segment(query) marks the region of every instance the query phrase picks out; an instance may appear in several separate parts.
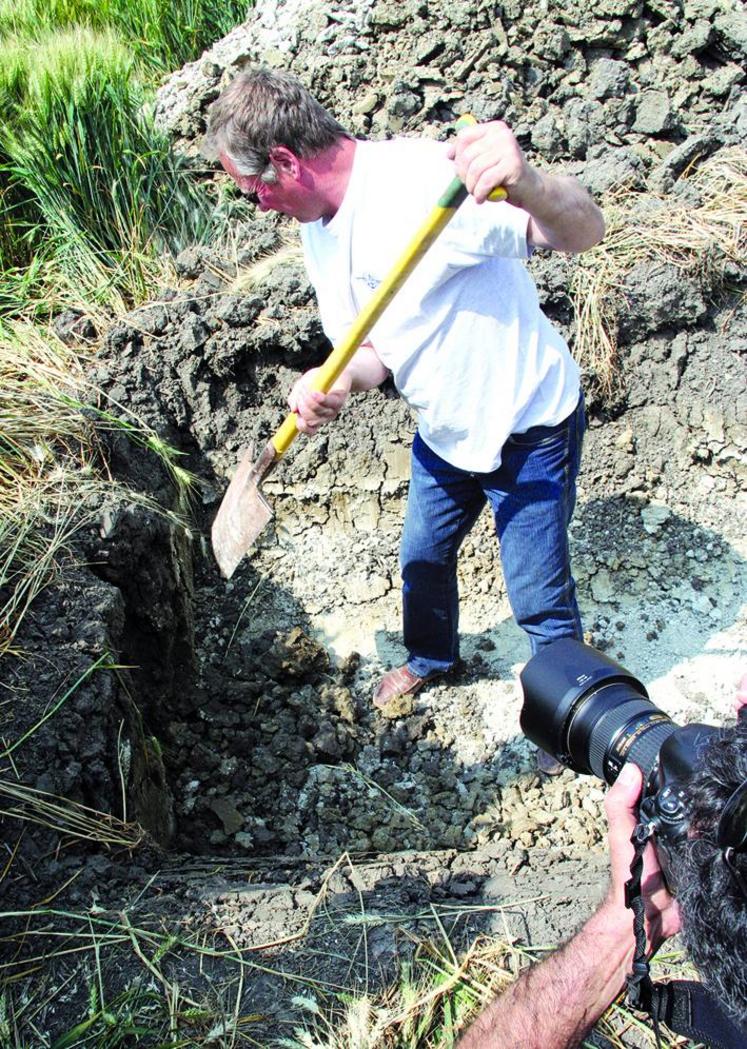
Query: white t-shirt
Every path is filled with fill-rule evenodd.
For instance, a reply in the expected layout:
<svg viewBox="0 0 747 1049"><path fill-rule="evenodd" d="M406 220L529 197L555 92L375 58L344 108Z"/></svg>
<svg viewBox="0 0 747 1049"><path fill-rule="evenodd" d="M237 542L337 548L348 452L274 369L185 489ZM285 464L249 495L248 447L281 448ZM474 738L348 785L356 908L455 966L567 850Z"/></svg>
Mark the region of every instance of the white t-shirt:
<svg viewBox="0 0 747 1049"><path fill-rule="evenodd" d="M535 284L521 260L527 258L527 213L505 202L478 204L469 196L372 329L369 338L383 364L391 371L396 388L417 414L422 440L450 464L471 472L490 472L500 465L501 449L509 434L523 432L533 426L558 424L572 412L579 397L579 371L564 341L540 310ZM357 142L351 176L341 207L331 220L302 224L301 233L308 273L316 291L324 330L334 344L340 340L372 293L386 275L454 176L453 164L446 156L446 145L428 140L395 139L387 142Z"/></svg>

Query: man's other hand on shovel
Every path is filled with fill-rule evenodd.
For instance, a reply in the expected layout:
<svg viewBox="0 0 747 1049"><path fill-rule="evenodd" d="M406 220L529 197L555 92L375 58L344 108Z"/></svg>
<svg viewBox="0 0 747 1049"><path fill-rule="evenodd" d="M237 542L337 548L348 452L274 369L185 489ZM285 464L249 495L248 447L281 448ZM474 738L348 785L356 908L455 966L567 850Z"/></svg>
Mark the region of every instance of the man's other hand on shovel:
<svg viewBox="0 0 747 1049"><path fill-rule="evenodd" d="M297 414L297 427L300 432L312 435L316 433L321 426L337 417L351 391L359 392L369 390L380 385L389 375L388 369L383 365L371 343L364 343L357 351L346 368L338 377L326 394L313 389L314 378L320 369L314 368L304 373L291 390L288 401L290 409Z"/></svg>
<svg viewBox="0 0 747 1049"><path fill-rule="evenodd" d="M293 387L288 398L289 407L297 416L297 427L300 432L313 436L321 426L337 417L352 387L352 377L344 371L335 384L326 394L311 388L313 377L320 369L314 368L303 374Z"/></svg>

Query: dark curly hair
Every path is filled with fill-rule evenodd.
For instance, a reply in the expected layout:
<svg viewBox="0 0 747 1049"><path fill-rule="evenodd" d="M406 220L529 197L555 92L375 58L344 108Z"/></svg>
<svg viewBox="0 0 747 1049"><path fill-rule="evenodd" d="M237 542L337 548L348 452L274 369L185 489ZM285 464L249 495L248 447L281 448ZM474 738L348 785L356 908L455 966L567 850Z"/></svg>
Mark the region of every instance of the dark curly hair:
<svg viewBox="0 0 747 1049"><path fill-rule="evenodd" d="M691 834L685 853L683 875L678 881L678 900L682 916L683 936L703 983L739 1024L747 1025L747 900L725 862L716 841L719 818L726 802L732 794L747 778L747 711L743 711L736 725L723 728L705 749L702 764L686 787ZM747 852L734 855L734 862L743 880L747 882Z"/></svg>

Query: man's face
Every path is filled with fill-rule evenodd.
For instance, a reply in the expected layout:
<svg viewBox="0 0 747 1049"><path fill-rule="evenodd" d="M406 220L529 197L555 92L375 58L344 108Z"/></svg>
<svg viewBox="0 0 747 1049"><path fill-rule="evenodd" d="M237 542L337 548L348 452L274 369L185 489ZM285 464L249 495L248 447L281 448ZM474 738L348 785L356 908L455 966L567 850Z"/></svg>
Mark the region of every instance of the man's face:
<svg viewBox="0 0 747 1049"><path fill-rule="evenodd" d="M220 160L222 166L243 193L262 211L276 211L294 218L301 222L315 221L321 217L321 209L312 192L305 188L300 179L284 165L275 165L277 180L271 183L265 182L258 176L245 175L239 172L231 159L222 153Z"/></svg>

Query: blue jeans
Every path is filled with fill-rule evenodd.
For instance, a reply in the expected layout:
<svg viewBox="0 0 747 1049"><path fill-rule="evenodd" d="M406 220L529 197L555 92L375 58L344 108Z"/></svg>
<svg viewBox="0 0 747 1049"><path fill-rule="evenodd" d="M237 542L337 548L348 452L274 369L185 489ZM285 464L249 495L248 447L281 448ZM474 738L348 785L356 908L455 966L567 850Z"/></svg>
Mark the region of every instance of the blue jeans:
<svg viewBox="0 0 747 1049"><path fill-rule="evenodd" d="M487 500L492 509L508 596L515 619L528 635L532 652L562 637L583 638L570 564L567 529L574 509L585 421L583 395L569 418L554 427L540 426L510 437L503 448L501 466L491 473L470 473L454 467L434 453L417 434L412 447L412 471L401 548L404 642L408 652L408 668L424 678L448 670L459 658L457 564L458 550Z"/></svg>

